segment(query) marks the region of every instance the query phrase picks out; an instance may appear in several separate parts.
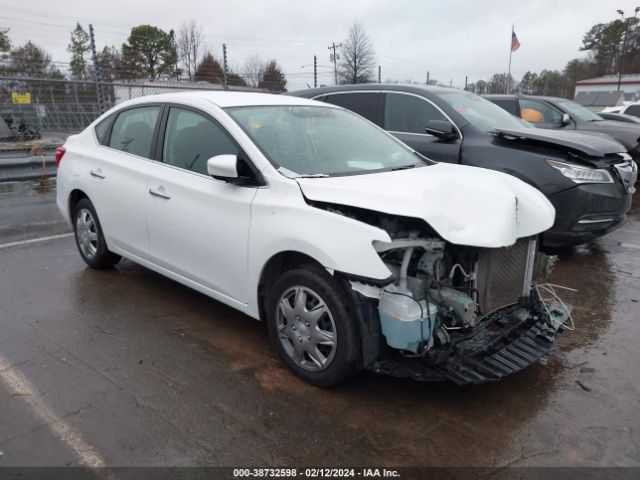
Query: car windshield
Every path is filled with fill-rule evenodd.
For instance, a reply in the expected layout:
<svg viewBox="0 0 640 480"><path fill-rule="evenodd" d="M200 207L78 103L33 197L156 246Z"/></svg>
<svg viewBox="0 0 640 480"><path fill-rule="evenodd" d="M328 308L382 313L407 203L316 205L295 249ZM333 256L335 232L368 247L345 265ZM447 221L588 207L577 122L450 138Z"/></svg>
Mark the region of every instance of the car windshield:
<svg viewBox="0 0 640 480"><path fill-rule="evenodd" d="M303 176L325 176L350 175L424 166L428 163L406 146L363 118L349 111L333 107L317 106L250 106L246 107L232 107L225 109L248 135L276 168L286 175Z"/></svg>
<svg viewBox="0 0 640 480"><path fill-rule="evenodd" d="M573 117L578 119L582 121L589 122L602 121L603 119L595 113L591 111L579 104L575 102L568 100L559 100L555 103L563 110L568 113Z"/></svg>
<svg viewBox="0 0 640 480"><path fill-rule="evenodd" d="M438 95L442 100L446 102L461 115L471 124L482 131L491 132L497 129L518 130L524 128L534 128L531 124L520 119L491 102L475 94L469 92L451 89L451 91L439 92Z"/></svg>

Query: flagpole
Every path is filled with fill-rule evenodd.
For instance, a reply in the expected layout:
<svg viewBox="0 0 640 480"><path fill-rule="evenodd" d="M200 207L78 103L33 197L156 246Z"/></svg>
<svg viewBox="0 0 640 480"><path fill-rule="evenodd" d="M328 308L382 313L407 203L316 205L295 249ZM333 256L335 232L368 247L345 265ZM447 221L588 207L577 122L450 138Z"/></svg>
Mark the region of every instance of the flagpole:
<svg viewBox="0 0 640 480"><path fill-rule="evenodd" d="M512 34L510 38L509 47L510 53L509 57L509 61L508 72L506 80L506 92L504 93L508 94L509 92L510 80L510 74L511 64L513 49L512 44L513 40L514 28L514 24L512 24Z"/></svg>

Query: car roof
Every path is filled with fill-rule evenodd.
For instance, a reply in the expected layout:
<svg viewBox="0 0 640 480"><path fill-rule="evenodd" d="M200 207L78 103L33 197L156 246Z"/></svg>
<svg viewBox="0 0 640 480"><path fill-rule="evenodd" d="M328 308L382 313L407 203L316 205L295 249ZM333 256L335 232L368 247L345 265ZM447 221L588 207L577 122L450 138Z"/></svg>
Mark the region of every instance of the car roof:
<svg viewBox="0 0 640 480"><path fill-rule="evenodd" d="M531 99L536 99L543 100L551 102L563 100L562 101L570 100L565 98L550 96L535 95L519 94L484 94L481 96L491 99L495 99L499 100L502 99L506 99L510 100L518 98Z"/></svg>
<svg viewBox="0 0 640 480"><path fill-rule="evenodd" d="M528 95L521 95L520 97L522 98L539 99L551 102L564 101L572 101L573 103L573 100L559 97L550 96Z"/></svg>
<svg viewBox="0 0 640 480"><path fill-rule="evenodd" d="M429 94L435 94L454 91L455 89L444 87L410 84L370 83L365 84L357 84L329 86L292 92L291 95L298 95L306 97L313 97L334 92L353 91L377 91L381 90L392 91L397 91L413 93L420 95Z"/></svg>
<svg viewBox="0 0 640 480"><path fill-rule="evenodd" d="M169 103L174 102L178 103L197 100L208 102L221 108L242 106L295 105L318 105L327 106L327 104L303 98L286 95L255 92L225 91L200 90L196 90L149 95L124 102L122 104L132 105L139 104L163 102Z"/></svg>
<svg viewBox="0 0 640 480"><path fill-rule="evenodd" d="M515 99L519 96L518 95L512 94L483 94L482 96L489 99L504 100L511 100Z"/></svg>

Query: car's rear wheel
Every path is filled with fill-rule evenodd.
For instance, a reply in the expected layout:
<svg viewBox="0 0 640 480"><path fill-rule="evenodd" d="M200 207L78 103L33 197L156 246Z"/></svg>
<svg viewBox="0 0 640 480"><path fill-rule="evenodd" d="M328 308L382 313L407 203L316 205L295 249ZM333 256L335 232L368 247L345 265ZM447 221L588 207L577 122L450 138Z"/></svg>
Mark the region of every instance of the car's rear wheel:
<svg viewBox="0 0 640 480"><path fill-rule="evenodd" d="M353 312L352 302L342 287L320 266L309 264L285 272L267 293L266 302L267 323L271 339L283 360L299 377L316 386L331 386L358 372L360 368L360 339L357 321Z"/></svg>
<svg viewBox="0 0 640 480"><path fill-rule="evenodd" d="M74 230L76 243L81 256L87 265L95 269L102 269L111 267L120 261L121 257L108 250L98 217L92 204L87 198L83 198L75 205L74 212Z"/></svg>

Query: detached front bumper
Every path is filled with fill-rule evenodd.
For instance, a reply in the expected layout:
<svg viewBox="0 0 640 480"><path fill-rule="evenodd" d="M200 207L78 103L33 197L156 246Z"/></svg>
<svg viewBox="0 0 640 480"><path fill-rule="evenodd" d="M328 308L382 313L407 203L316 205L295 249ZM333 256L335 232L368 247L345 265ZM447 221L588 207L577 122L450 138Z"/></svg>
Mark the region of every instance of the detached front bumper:
<svg viewBox="0 0 640 480"><path fill-rule="evenodd" d="M442 352L441 358L409 358L390 351L368 368L374 371L400 377L407 377L422 381L451 381L459 385L476 384L499 380L508 375L519 371L542 360L551 352L554 343L563 328L555 326L541 305L529 306L514 305L497 311L488 316L478 325L468 332L458 331L451 331L451 344L446 352Z"/></svg>
<svg viewBox="0 0 640 480"><path fill-rule="evenodd" d="M585 184L560 192L549 197L556 210L556 219L552 228L543 234L543 247L551 247L575 245L589 241L605 234L623 225L626 220L626 213L631 209L632 194L628 192L617 182L612 184Z"/></svg>

